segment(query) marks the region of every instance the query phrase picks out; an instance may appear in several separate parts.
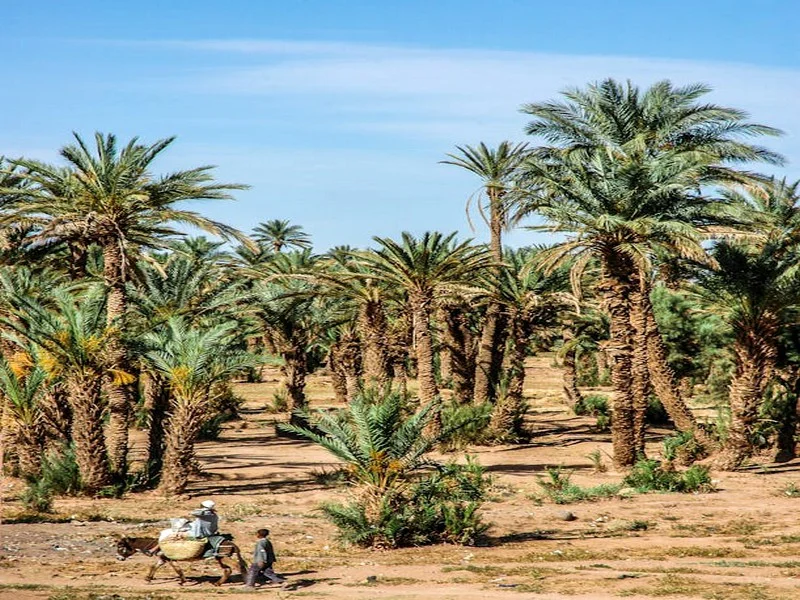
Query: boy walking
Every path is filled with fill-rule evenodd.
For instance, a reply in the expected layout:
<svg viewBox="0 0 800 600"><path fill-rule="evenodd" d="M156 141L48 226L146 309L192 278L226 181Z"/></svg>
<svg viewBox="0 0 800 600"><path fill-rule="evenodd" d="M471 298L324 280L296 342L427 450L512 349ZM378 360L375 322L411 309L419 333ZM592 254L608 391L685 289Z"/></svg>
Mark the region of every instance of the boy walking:
<svg viewBox="0 0 800 600"><path fill-rule="evenodd" d="M246 587L255 587L259 576L263 575L274 583L283 583L285 579L276 574L272 567L276 559L271 541L268 538L269 534L269 530L265 529L260 529L256 532L257 540L254 551L253 560L248 572L247 579L245 583Z"/></svg>

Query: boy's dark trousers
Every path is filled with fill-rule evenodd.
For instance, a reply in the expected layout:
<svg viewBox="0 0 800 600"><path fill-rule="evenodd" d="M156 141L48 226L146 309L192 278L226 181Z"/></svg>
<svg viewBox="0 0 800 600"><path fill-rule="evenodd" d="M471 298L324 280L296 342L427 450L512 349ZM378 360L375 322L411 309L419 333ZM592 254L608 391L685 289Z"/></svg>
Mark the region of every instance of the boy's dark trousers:
<svg viewBox="0 0 800 600"><path fill-rule="evenodd" d="M262 575L269 579L275 583L280 583L286 580L278 575L272 570L272 564L260 563L255 562L250 565L245 584L249 586L252 586L256 584L260 575Z"/></svg>

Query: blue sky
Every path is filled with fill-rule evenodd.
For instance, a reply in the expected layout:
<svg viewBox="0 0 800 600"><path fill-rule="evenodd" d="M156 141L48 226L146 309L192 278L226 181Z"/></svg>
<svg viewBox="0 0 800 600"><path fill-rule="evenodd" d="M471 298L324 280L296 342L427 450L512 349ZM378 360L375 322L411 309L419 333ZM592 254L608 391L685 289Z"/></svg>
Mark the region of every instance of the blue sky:
<svg viewBox="0 0 800 600"><path fill-rule="evenodd" d="M746 109L758 121L784 129L788 135L768 143L790 160L781 174L800 178L800 110L800 39L795 32L800 6L792 0L761 0L757 3L685 0L539 2L528 0L405 2L193 0L110 2L47 0L4 5L0 41L4 74L0 105L0 154L57 160L57 149L68 141L72 129L86 135L98 130L150 140L177 134L178 140L156 165L162 172L205 164L218 164L218 179L251 184L235 203L208 203L198 209L247 231L258 221L284 217L305 226L321 250L335 244L368 245L372 235L397 236L401 231L456 230L483 240L483 228L470 233L464 210L465 200L479 185L468 173L437 163L457 144L525 139L520 104L553 98L561 89L612 76L645 85L665 77L679 83L702 81L714 86L713 101ZM510 238L516 245L533 241L533 235L520 231Z"/></svg>

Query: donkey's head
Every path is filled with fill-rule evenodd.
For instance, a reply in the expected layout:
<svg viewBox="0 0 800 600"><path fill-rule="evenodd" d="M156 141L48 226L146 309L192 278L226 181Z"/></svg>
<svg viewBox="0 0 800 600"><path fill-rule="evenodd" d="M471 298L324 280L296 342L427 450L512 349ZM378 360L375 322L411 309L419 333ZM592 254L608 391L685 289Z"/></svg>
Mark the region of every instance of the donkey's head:
<svg viewBox="0 0 800 600"><path fill-rule="evenodd" d="M136 553L136 550L131 543L131 539L124 537L118 540L116 544L117 560L122 561L126 560L129 557Z"/></svg>

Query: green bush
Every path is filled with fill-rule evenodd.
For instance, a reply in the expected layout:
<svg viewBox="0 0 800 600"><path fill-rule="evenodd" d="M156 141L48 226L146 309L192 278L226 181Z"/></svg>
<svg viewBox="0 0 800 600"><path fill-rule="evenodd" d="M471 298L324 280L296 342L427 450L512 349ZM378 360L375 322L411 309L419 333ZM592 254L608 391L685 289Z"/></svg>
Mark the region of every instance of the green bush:
<svg viewBox="0 0 800 600"><path fill-rule="evenodd" d="M610 410L607 396L599 394L590 394L582 397L575 405L573 409L576 415L582 416L586 415L589 416L610 415Z"/></svg>
<svg viewBox="0 0 800 600"><path fill-rule="evenodd" d="M689 464L703 457L704 453L702 448L697 442L692 432L679 432L672 436L667 437L662 441L663 449L662 455L666 461L675 462L682 464Z"/></svg>
<svg viewBox="0 0 800 600"><path fill-rule="evenodd" d="M73 448L68 445L59 452L49 452L43 455L40 474L36 477L29 479L27 488L22 495L21 500L25 508L39 512L51 512L53 496L77 494L81 489L80 475Z"/></svg>
<svg viewBox="0 0 800 600"><path fill-rule="evenodd" d="M487 431L492 411L492 404L486 403L477 405L452 402L445 405L442 410L442 423L443 427L442 444L446 450L452 450L464 448L470 445L486 443L487 439Z"/></svg>
<svg viewBox="0 0 800 600"><path fill-rule="evenodd" d="M610 427L612 417L608 397L600 394L590 394L582 397L575 405L573 409L576 415L582 416L584 415L596 417L596 426L599 431L607 431Z"/></svg>
<svg viewBox="0 0 800 600"><path fill-rule="evenodd" d="M620 484L602 484L598 486L584 488L571 482L571 473L565 471L559 467L551 467L546 470L547 476L539 478L537 483L547 498L556 504L569 504L584 501L592 501L616 496L622 487Z"/></svg>
<svg viewBox="0 0 800 600"><path fill-rule="evenodd" d="M40 481L36 481L29 484L20 498L23 505L27 510L44 513L48 513L52 511L53 495L50 489Z"/></svg>
<svg viewBox="0 0 800 600"><path fill-rule="evenodd" d="M423 478L410 485L407 490L394 490L383 497L377 508L370 509L370 502L356 501L347 504L329 503L322 506L323 514L338 528L340 540L346 543L366 547L393 548L438 543L473 544L490 527L482 521L479 511L489 481L482 467L472 460L465 465L449 464L441 466L431 475Z"/></svg>
<svg viewBox="0 0 800 600"><path fill-rule="evenodd" d="M705 492L713 490L713 486L708 467L697 465L691 467L682 473L670 468L659 461L654 459L642 459L636 463L631 471L624 480L625 485L643 493L653 491L690 493L695 492Z"/></svg>

